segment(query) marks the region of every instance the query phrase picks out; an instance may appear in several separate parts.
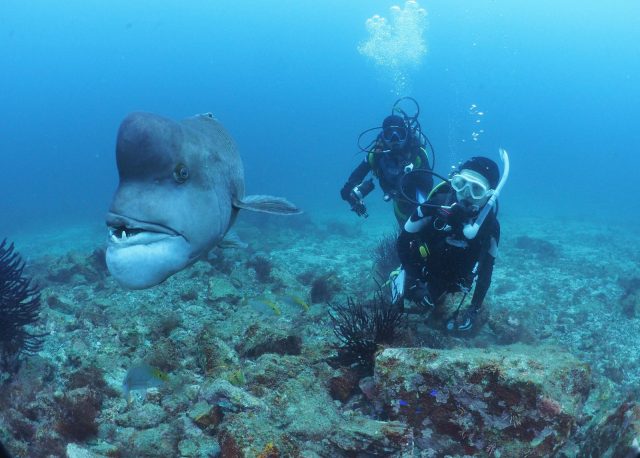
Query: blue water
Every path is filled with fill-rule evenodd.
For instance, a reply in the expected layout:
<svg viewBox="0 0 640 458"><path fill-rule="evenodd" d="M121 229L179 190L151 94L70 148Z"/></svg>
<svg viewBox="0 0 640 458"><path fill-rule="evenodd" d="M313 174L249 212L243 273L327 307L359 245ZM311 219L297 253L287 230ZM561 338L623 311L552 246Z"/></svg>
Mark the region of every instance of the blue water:
<svg viewBox="0 0 640 458"><path fill-rule="evenodd" d="M91 1L3 0L0 4L0 148L2 171L0 183L0 232L6 234L43 225L63 225L71 221L101 222L117 184L113 144L120 120L132 110L152 111L176 119L211 110L235 137L245 161L248 192L285 195L309 212L348 211L337 192L360 158L356 144L357 133L379 124L398 95L412 95L422 104L421 121L438 154L437 170L445 173L449 165L474 154L486 154L498 161L497 148L502 145L511 153L512 173L502 198L503 210L510 214L638 222L640 215L637 182L639 132L636 115L640 98L640 3L630 0L605 3L592 1L420 1L428 13L424 37L428 51L418 66L406 70L411 83L399 94L388 72L358 52L358 45L368 38L365 20L375 14L388 16L392 1L240 1ZM476 127L472 104L483 110L482 133L475 142L470 138Z"/></svg>

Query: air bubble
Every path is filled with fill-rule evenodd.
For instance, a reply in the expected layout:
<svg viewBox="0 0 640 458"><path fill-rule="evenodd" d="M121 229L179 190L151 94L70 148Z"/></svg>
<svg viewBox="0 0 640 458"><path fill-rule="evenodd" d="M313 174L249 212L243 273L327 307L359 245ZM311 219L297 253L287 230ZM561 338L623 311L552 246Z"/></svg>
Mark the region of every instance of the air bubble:
<svg viewBox="0 0 640 458"><path fill-rule="evenodd" d="M423 35L426 28L426 21L427 11L419 6L418 2L414 0L407 0L403 7L396 5L391 7L389 19L376 14L366 20L365 25L370 37L358 46L358 51L383 70L394 85L394 93L399 94L406 93L409 85L409 73L420 65L427 52L427 46Z"/></svg>

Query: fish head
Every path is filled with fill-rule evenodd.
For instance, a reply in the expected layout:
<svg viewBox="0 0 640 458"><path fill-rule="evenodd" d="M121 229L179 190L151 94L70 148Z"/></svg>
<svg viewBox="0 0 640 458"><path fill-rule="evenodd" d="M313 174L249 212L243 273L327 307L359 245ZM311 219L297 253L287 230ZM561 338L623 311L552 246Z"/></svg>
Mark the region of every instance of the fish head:
<svg viewBox="0 0 640 458"><path fill-rule="evenodd" d="M225 159L237 156L221 148L236 148L216 120L190 118L189 122L177 122L151 113L132 113L122 122L118 134L116 149L116 159L119 176L119 184L106 218L109 234L106 261L110 272L124 288L141 289L154 286L185 267L207 252L222 239L234 215L232 200L235 195L242 192L242 168L232 161L230 165Z"/></svg>

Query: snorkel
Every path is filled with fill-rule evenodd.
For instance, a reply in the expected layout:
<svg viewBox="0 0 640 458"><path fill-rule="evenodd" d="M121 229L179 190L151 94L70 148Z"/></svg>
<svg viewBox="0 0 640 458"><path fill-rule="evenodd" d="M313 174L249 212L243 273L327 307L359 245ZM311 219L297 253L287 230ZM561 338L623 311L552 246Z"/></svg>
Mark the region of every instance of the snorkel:
<svg viewBox="0 0 640 458"><path fill-rule="evenodd" d="M491 196L473 223L465 225L463 229L463 233L466 238L470 240L475 238L487 215L495 205L499 196L500 192L507 180L509 173L509 159L507 151L501 147L499 151L503 166L504 171L499 183Z"/></svg>

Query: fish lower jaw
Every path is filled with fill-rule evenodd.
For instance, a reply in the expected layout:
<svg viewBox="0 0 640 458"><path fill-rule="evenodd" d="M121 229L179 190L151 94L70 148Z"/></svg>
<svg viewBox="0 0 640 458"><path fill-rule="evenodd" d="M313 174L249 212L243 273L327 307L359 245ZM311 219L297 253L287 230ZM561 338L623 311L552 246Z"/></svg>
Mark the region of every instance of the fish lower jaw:
<svg viewBox="0 0 640 458"><path fill-rule="evenodd" d="M173 274L184 268L191 261L191 246L184 237L166 234L150 233L141 233L128 237L123 242L120 237L116 237L117 241L110 240L106 250L106 262L108 270L117 282L126 289L144 289L157 285Z"/></svg>

